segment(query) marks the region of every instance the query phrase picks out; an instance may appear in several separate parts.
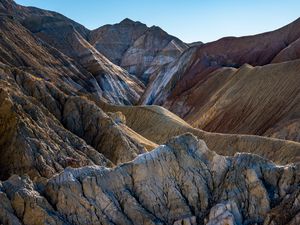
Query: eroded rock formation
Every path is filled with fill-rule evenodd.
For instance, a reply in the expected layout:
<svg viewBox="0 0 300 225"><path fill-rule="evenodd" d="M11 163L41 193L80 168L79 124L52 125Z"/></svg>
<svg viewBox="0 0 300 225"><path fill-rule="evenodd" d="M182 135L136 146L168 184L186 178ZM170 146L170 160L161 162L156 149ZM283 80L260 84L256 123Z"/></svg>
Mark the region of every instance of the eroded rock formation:
<svg viewBox="0 0 300 225"><path fill-rule="evenodd" d="M40 80L32 75L16 69L12 71L7 68L1 71L0 94L1 98L1 157L0 169L2 179L14 173L21 174L27 173L32 177L40 176L45 177L50 177L67 166L78 167L85 165L103 165L112 166L111 160L115 164L131 160L141 153L147 152L144 146L138 142L138 139L131 138L128 132L121 127L92 102L84 98L77 96L70 96L60 90L51 83Z"/></svg>
<svg viewBox="0 0 300 225"><path fill-rule="evenodd" d="M300 184L299 101L299 81L300 62L298 58L299 20L277 31L249 37L223 39L208 44L192 43L190 47L155 26L149 28L144 24L126 19L118 24L105 26L93 31L55 12L17 5L11 0L0 0L0 224L23 224L28 225L59 224L169 224L276 225L298 225L300 220ZM186 119L189 123L161 106L131 106L138 103L162 104ZM204 131L198 127L208 130L237 134L212 133ZM243 133L270 136L242 135Z"/></svg>
<svg viewBox="0 0 300 225"><path fill-rule="evenodd" d="M293 162L299 162L300 158L300 143L296 142L265 137L254 135L225 134L206 132L202 130L194 128L182 119L164 108L157 106L135 106L131 107L123 106L113 106L106 104L99 104L104 111L111 112L121 112L126 118L126 125L147 139L155 143L162 144L174 136L180 135L189 132L204 140L210 149L222 155L233 155L237 152L246 152L260 155L279 164L285 164Z"/></svg>
<svg viewBox="0 0 300 225"><path fill-rule="evenodd" d="M298 86L299 74L299 58L298 49L300 20L299 19L288 25L274 31L256 35L237 38L233 37L223 38L217 41L192 47L187 50L175 61L152 73L152 79L140 100L140 104L156 104L164 106L181 117L194 126L211 132L251 134L268 136L290 140L299 141L299 136L296 130L299 126L299 90Z"/></svg>
<svg viewBox="0 0 300 225"><path fill-rule="evenodd" d="M57 13L32 7L24 7L16 4L12 1L4 1L2 5L3 16L1 14L1 20L9 21L14 24L9 29L10 40L14 31L19 34L15 38L22 38L22 41L29 39L28 34L24 36L20 33L22 29L23 33L31 31L34 36L29 38L38 38L38 45L43 45L53 52L53 47L61 52L54 55L63 54L63 58L70 57L73 61L71 71L75 68L80 68L81 73L85 74L83 78L88 85L83 88L87 89L104 100L111 103L118 104L135 104L138 100L145 86L136 78L120 67L112 63L92 46L87 40L90 31L81 25ZM25 48L25 52L30 61L32 61L29 56L28 45L32 42L28 42L24 45L18 48ZM83 87L76 84L78 82L67 80L79 89ZM39 56L45 59L39 59L39 61L48 59L43 51ZM1 56L6 55L16 48L13 47ZM20 51L17 51L17 59L19 57ZM29 62L26 64L32 66L33 62ZM5 25L1 30L5 30ZM45 46L47 42L49 46ZM59 65L56 65L56 70ZM19 42L14 43L18 45Z"/></svg>
<svg viewBox="0 0 300 225"><path fill-rule="evenodd" d="M14 176L0 185L1 195L5 203L1 206L0 221L16 221L28 224L145 224L266 224L285 224L296 225L300 208L299 199L299 171L300 167L296 165L278 166L258 156L242 153L229 157L221 156L209 150L203 141L190 134L187 134L170 139L165 145L160 146L151 152L141 155L131 162L124 164L113 169L94 166L75 169L69 168L40 186L36 186L26 177ZM279 217L275 212L279 210L288 216ZM38 221L31 218L37 214Z"/></svg>
<svg viewBox="0 0 300 225"><path fill-rule="evenodd" d="M131 130L124 125L121 127L92 102L85 98L86 93L97 97L97 82L93 75L87 71L79 64L75 62L61 52L42 41L21 25L17 19L4 14L0 19L1 28L0 51L1 129L1 157L0 161L1 179L5 179L14 174L29 174L30 178L43 177L50 177L68 166L78 167L86 165L101 165L112 166L118 163L131 160L141 153L146 152L146 148L140 143L137 137L131 138ZM3 2L14 7L18 7L12 2ZM117 92L111 91L109 95L116 96ZM122 101L127 101L125 96L121 96ZM103 101L108 100L104 96Z"/></svg>

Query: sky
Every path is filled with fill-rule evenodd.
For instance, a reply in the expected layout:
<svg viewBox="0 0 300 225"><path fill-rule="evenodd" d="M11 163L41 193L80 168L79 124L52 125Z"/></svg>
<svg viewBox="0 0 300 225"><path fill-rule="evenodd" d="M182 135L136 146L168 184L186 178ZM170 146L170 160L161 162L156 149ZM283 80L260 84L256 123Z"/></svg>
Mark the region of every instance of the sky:
<svg viewBox="0 0 300 225"><path fill-rule="evenodd" d="M226 36L240 36L256 34L277 29L297 19L300 15L300 0L16 0L16 3L27 6L33 6L58 12L80 23L90 29L95 29L103 25L117 23L121 21L125 18L129 18L135 21L140 21L150 26L155 25L160 27L170 34L175 36L188 43L197 41L210 42Z"/></svg>

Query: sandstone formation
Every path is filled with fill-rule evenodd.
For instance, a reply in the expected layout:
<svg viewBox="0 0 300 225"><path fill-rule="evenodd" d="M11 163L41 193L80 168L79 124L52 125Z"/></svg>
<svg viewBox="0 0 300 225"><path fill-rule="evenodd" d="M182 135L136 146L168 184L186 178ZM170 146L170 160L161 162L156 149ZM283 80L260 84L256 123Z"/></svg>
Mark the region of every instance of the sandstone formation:
<svg viewBox="0 0 300 225"><path fill-rule="evenodd" d="M0 168L1 175L0 179L8 178L12 174L27 174L33 177L50 177L64 168L70 166L77 167L85 165L106 165L111 167L112 163L96 150L86 144L86 142L64 128L56 118L36 99L25 95L18 87L18 81L25 81L24 89L29 82L38 82L22 76L27 76L22 74L18 74L17 81L11 83L1 77L0 87L1 89L0 93L1 129L1 136L0 147L1 151ZM50 94L44 94L43 98L48 98L49 107L53 107L54 111L59 109L55 107L55 102ZM42 85L37 85L29 91L37 92ZM5 72L0 68L1 73Z"/></svg>
<svg viewBox="0 0 300 225"><path fill-rule="evenodd" d="M0 192L4 203L1 205L0 221L13 224L80 224L204 224L284 224L297 225L300 207L299 200L299 166L294 165L284 166L278 166L258 156L240 153L230 157L221 156L208 149L203 141L190 134L186 134L171 139L151 152L141 155L131 162L122 165L113 169L95 166L73 169L69 168L39 186L35 186L28 177L22 177L14 176L0 185ZM279 217L275 212L279 210L285 216Z"/></svg>

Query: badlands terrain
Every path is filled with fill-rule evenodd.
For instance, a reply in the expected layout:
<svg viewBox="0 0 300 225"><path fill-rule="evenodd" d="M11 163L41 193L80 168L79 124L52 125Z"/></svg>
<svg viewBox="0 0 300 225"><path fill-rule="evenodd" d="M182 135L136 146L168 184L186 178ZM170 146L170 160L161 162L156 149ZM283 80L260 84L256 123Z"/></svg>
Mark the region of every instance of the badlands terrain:
<svg viewBox="0 0 300 225"><path fill-rule="evenodd" d="M156 26L148 27L144 24L127 18L117 24L102 26L95 30L90 30L58 13L31 7L20 6L11 0L0 0L0 224L7 225L105 224L118 225L126 224L219 225L300 225L300 19L277 30L252 36L240 37L226 37L210 43L185 43Z"/></svg>

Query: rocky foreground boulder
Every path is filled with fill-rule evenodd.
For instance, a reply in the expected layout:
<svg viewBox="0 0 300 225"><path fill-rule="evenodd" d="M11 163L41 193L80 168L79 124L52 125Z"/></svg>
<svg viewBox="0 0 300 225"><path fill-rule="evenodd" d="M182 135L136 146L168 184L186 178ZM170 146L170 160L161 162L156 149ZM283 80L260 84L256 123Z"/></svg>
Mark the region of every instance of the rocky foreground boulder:
<svg viewBox="0 0 300 225"><path fill-rule="evenodd" d="M151 152L139 156L134 160L111 169L98 166L91 166L79 168L67 168L61 173L44 182L33 183L27 176L20 177L16 175L5 181L0 183L0 222L4 224L137 224L224 224L265 224L280 225L285 224L294 225L299 224L300 214L300 166L295 164L279 166L256 155L242 153L238 153L231 157L221 156L208 149L205 143L188 133L171 139Z"/></svg>

